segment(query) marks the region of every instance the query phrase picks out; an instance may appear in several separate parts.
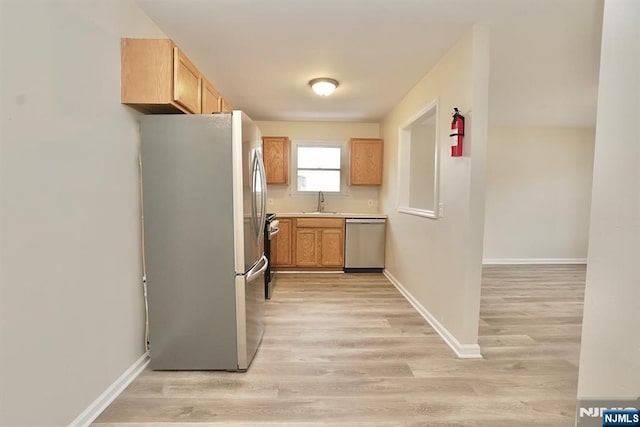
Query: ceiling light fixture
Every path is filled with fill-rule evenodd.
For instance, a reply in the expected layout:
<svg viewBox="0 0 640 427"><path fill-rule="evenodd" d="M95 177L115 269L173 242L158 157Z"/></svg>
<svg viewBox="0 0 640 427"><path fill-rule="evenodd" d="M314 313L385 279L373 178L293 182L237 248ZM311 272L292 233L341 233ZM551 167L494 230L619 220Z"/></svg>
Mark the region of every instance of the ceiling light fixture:
<svg viewBox="0 0 640 427"><path fill-rule="evenodd" d="M322 96L328 96L333 93L333 92L339 84L337 80L329 78L316 78L309 81L309 85L316 94Z"/></svg>

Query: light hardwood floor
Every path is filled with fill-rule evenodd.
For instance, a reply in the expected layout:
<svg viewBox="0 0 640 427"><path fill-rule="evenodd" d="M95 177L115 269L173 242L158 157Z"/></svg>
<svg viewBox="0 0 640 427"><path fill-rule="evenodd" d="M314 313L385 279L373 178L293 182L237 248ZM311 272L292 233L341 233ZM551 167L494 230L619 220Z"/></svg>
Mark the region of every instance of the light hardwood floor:
<svg viewBox="0 0 640 427"><path fill-rule="evenodd" d="M262 345L249 371L244 374L220 372L143 372L96 420L96 426L152 424L248 425L435 426L574 426L578 360L585 273L584 266L493 266L484 268L479 341L484 360L459 360L437 334L381 274L352 274L278 275L275 295L267 305L267 326Z"/></svg>

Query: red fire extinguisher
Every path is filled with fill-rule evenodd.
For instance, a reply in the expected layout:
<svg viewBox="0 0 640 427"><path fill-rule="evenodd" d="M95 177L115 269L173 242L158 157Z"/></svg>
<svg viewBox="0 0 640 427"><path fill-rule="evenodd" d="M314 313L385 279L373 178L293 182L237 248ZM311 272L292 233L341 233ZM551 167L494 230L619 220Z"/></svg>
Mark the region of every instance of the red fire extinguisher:
<svg viewBox="0 0 640 427"><path fill-rule="evenodd" d="M461 115L457 107L454 107L454 111L451 126L451 132L450 136L451 140L451 157L459 157L463 155L464 120L464 116Z"/></svg>

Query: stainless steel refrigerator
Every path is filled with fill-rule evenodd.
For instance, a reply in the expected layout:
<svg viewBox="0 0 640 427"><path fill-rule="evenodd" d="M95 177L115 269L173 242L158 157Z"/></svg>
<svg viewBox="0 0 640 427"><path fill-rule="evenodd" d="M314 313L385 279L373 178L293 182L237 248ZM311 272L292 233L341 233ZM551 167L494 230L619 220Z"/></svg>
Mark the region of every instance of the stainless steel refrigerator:
<svg viewBox="0 0 640 427"><path fill-rule="evenodd" d="M228 113L205 115L148 115L142 117L141 124L144 242L149 311L149 336L151 368L155 370L220 370L243 371L248 368L259 346L263 334L264 274L268 263L263 251L266 199L266 182L261 150L261 135L256 125L241 110Z"/></svg>

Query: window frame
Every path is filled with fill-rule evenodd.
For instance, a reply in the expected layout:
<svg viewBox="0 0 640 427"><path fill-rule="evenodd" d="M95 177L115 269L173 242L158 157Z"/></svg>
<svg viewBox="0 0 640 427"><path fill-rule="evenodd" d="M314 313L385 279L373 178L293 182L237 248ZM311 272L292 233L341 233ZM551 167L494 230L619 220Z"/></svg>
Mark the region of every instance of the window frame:
<svg viewBox="0 0 640 427"><path fill-rule="evenodd" d="M302 140L298 141L292 140L292 153L291 172L292 178L291 187L291 195L302 196L312 196L316 197L319 191L317 190L312 191L298 190L298 170L329 170L334 171L339 169L328 168L326 169L320 169L298 168L298 147L315 147L340 148L340 191L334 192L322 190L325 195L338 196L344 196L348 195L347 177L347 166L348 160L347 145L347 141L330 141Z"/></svg>
<svg viewBox="0 0 640 427"><path fill-rule="evenodd" d="M398 129L399 152L398 161L398 193L396 208L399 213L408 214L431 219L437 219L441 216L440 211L439 179L440 171L440 117L439 98L435 98L405 121ZM423 116L433 110L435 117L435 139L433 157L433 187L432 191L433 203L432 209L423 209L410 206L410 188L411 184L410 169L410 160L409 155L411 144L411 126Z"/></svg>

